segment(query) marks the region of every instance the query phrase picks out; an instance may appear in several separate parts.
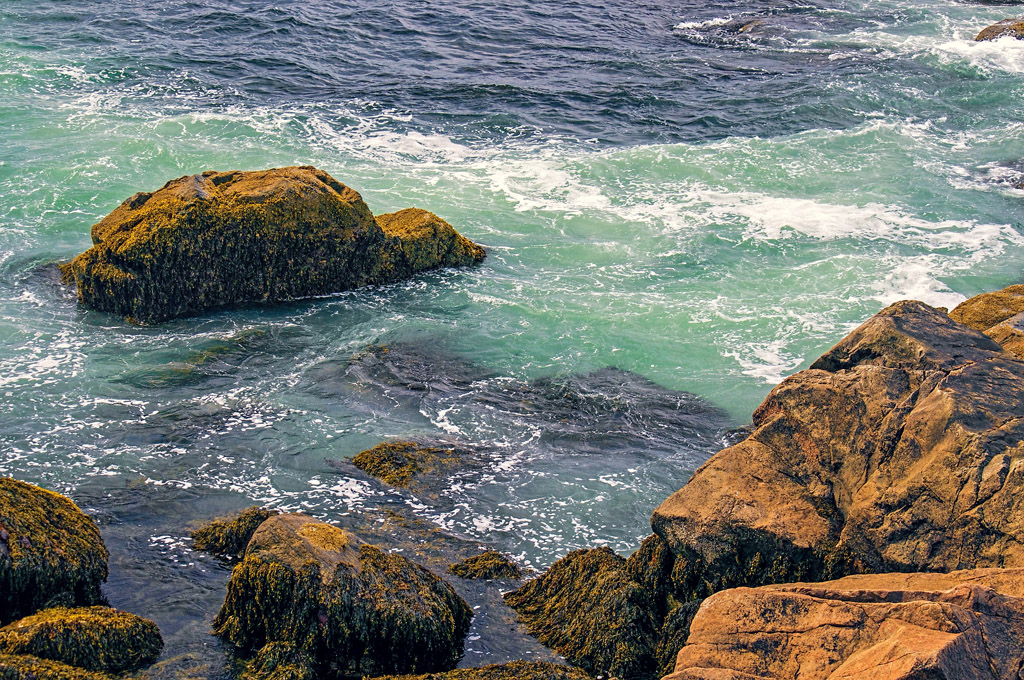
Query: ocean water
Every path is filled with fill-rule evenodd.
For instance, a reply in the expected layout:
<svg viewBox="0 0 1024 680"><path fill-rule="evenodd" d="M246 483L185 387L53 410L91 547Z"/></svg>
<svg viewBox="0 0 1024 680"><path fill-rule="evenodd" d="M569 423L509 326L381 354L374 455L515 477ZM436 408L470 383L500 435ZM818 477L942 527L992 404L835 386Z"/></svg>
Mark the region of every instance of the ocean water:
<svg viewBox="0 0 1024 680"><path fill-rule="evenodd" d="M187 523L256 502L332 520L389 502L540 569L574 548L604 545L627 554L648 531L649 512L724 443L727 429L744 424L768 391L888 303L907 297L950 308L968 296L1020 281L1024 252L1024 54L1024 41L971 42L977 30L1020 11L1000 4L919 0L762 2L424 2L183 0L177 2L4 0L0 16L0 472L65 492L100 519L112 555L111 602L157 619L176 654L216 644L204 634L229 568L189 549ZM131 194L201 170L255 169L293 164L315 164L357 190L376 213L416 205L436 212L489 251L480 268L430 273L405 283L287 304L231 310L144 328L80 308L51 267L89 247L89 228ZM343 463L358 451L393 437L456 442L485 450L486 463L460 474L432 501L387 490Z"/></svg>

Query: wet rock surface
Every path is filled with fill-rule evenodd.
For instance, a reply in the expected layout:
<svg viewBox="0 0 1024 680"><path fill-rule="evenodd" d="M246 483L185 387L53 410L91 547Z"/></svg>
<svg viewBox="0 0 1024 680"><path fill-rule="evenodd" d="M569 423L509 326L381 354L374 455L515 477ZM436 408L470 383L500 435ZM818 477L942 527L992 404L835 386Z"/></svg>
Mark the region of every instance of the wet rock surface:
<svg viewBox="0 0 1024 680"><path fill-rule="evenodd" d="M1017 444L1024 436L1023 363L988 337L919 302L901 302L881 311L805 370L781 383L754 413L755 431L748 439L716 455L679 491L657 508L651 522L678 558L672 577L677 590L692 600L727 587L796 580L818 580L858 571L939 570L1022 564L1020 506L1023 465Z"/></svg>
<svg viewBox="0 0 1024 680"><path fill-rule="evenodd" d="M215 622L215 632L245 651L256 651L270 643L289 643L312 658L317 676L361 676L387 673L446 670L454 667L462 655L463 643L473 612L449 585L426 569L397 554L388 554L341 529L297 513L273 516L260 526L247 547L244 559L233 571L224 605Z"/></svg>
<svg viewBox="0 0 1024 680"><path fill-rule="evenodd" d="M876 678L886 680L938 679L987 680L1016 678L1024 658L1024 572L1019 569L983 569L940 574L883 574L854 576L823 583L801 583L726 590L706 598L693 620L687 645L680 650L671 680L694 680L698 678L769 678L780 680L803 678Z"/></svg>
<svg viewBox="0 0 1024 680"><path fill-rule="evenodd" d="M252 506L230 517L211 521L192 532L193 545L196 549L215 554L237 557L241 557L253 535L262 523L272 516L277 515L278 511L257 506Z"/></svg>
<svg viewBox="0 0 1024 680"><path fill-rule="evenodd" d="M448 572L463 579L508 579L517 580L522 577L521 571L517 565L505 555L495 551L489 551L466 559L448 567Z"/></svg>
<svg viewBox="0 0 1024 680"><path fill-rule="evenodd" d="M316 168L305 166L246 172L206 172L173 180L157 191L137 193L92 228L93 247L62 268L65 281L76 283L79 301L93 309L115 313L140 322L156 322L217 308L294 299L335 293L370 284L394 282L426 269L474 264L485 258L483 249L460 236L449 224L425 211L413 209L375 219L358 193Z"/></svg>
<svg viewBox="0 0 1024 680"><path fill-rule="evenodd" d="M1024 39L1024 18L1009 18L987 27L980 31L975 38L976 41L994 40L1004 37L1012 37L1018 39Z"/></svg>
<svg viewBox="0 0 1024 680"><path fill-rule="evenodd" d="M155 662L164 644L154 622L106 607L95 606L83 608L55 608L42 611L9 624L0 630L0 654L26 655L63 663L91 671L117 673L136 670Z"/></svg>
<svg viewBox="0 0 1024 680"><path fill-rule="evenodd" d="M96 524L71 501L65 497L45 489L9 478L0 478L0 624L5 624L47 606L63 605L68 606L97 604L103 601L99 586L107 577L107 551Z"/></svg>

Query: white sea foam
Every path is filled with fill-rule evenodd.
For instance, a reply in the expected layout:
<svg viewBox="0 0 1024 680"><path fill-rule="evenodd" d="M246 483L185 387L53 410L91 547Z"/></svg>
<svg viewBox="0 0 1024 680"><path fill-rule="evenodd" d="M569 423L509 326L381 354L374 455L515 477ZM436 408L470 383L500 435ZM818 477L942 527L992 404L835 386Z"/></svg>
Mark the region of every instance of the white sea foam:
<svg viewBox="0 0 1024 680"><path fill-rule="evenodd" d="M720 17L707 20L691 21L685 21L675 25L673 29L683 31L705 29L728 24L734 20L732 15L727 17Z"/></svg>

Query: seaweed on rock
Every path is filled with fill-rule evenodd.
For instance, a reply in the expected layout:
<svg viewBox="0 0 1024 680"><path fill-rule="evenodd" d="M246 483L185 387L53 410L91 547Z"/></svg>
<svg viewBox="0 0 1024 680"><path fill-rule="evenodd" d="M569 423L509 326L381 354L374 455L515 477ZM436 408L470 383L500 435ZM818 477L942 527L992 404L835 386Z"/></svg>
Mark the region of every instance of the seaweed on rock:
<svg viewBox="0 0 1024 680"><path fill-rule="evenodd" d="M522 575L521 571L517 565L506 556L496 551L490 550L449 566L448 571L454 575L467 579L519 579Z"/></svg>
<svg viewBox="0 0 1024 680"><path fill-rule="evenodd" d="M103 602L99 584L106 579L108 554L96 524L70 500L56 493L10 478L0 478L0 626L47 606L62 605L68 606L97 604Z"/></svg>
<svg viewBox="0 0 1024 680"><path fill-rule="evenodd" d="M235 515L211 521L191 533L193 548L215 554L241 557L252 536L262 523L280 511L252 506Z"/></svg>
<svg viewBox="0 0 1024 680"><path fill-rule="evenodd" d="M0 680L112 680L112 676L75 667L59 662L29 656L0 654Z"/></svg>
<svg viewBox="0 0 1024 680"><path fill-rule="evenodd" d="M96 606L83 608L58 608L48 609L9 624L0 630L0 654L27 655L68 664L91 671L114 673L136 670L155 662L164 644L154 622L135 615L105 607Z"/></svg>

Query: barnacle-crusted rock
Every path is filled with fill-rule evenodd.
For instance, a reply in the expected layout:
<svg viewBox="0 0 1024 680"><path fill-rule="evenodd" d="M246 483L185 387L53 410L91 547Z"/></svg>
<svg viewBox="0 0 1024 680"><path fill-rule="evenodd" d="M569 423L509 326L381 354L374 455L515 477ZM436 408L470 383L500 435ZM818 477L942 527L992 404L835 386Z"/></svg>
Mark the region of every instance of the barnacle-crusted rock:
<svg viewBox="0 0 1024 680"><path fill-rule="evenodd" d="M76 283L80 302L92 308L115 313L140 322L153 322L226 306L301 298L343 291L368 284L396 281L426 269L472 264L484 259L484 250L457 234L449 224L425 211L410 210L375 219L358 193L317 168L305 166L246 172L206 172L173 180L154 193L137 193L92 228L93 247L62 267L64 280Z"/></svg>
<svg viewBox="0 0 1024 680"><path fill-rule="evenodd" d="M59 662L22 655L12 655L0 654L0 680L112 680L112 676L75 667Z"/></svg>
<svg viewBox="0 0 1024 680"><path fill-rule="evenodd" d="M776 680L862 678L885 680L991 680L1017 678L1024 659L1024 570L983 569L940 574L927 573L860 575L823 583L801 583L726 590L706 598L693 620L687 645L679 651L674 673L665 680L696 680L700 678L762 678Z"/></svg>
<svg viewBox="0 0 1024 680"><path fill-rule="evenodd" d="M464 560L456 564L450 565L448 571L457 576L467 579L521 579L521 571L517 565L504 554L491 550Z"/></svg>
<svg viewBox="0 0 1024 680"><path fill-rule="evenodd" d="M267 519L252 536L242 562L234 568L223 607L215 620L215 632L247 652L256 651L270 643L288 643L311 658L316 677L356 676L448 670L459 660L473 612L449 585L424 568L399 555L385 553L341 529L300 514L282 514Z"/></svg>
<svg viewBox="0 0 1024 680"><path fill-rule="evenodd" d="M231 517L214 520L192 532L193 546L197 549L221 555L241 556L254 533L265 520L280 511L253 506Z"/></svg>
<svg viewBox="0 0 1024 680"><path fill-rule="evenodd" d="M974 40L979 41L993 40L1008 36L1020 39L1024 39L1024 18L1009 18L987 27L978 33Z"/></svg>
<svg viewBox="0 0 1024 680"><path fill-rule="evenodd" d="M519 619L541 642L559 652L572 663L595 675L608 675L625 679L650 677L655 669L654 650L660 625L656 599L628 573L626 560L607 548L573 551L557 562L544 574L505 596L505 602L518 613Z"/></svg>
<svg viewBox="0 0 1024 680"><path fill-rule="evenodd" d="M465 668L439 673L397 676L384 676L373 680L587 680L591 677L579 669L559 664L540 662L528 662L519 660L503 664L496 664L473 668Z"/></svg>
<svg viewBox="0 0 1024 680"><path fill-rule="evenodd" d="M91 671L117 673L139 669L155 661L164 645L157 627L153 622L135 615L105 607L95 606L82 608L58 608L48 609L9 624L0 630L0 654L27 655L64 663Z"/></svg>
<svg viewBox="0 0 1024 680"><path fill-rule="evenodd" d="M427 446L412 441L394 441L381 443L370 449L361 452L353 458L352 463L358 468L392 486L403 488L422 486L415 483L422 477L439 476L459 468L463 457L455 448Z"/></svg>
<svg viewBox="0 0 1024 680"><path fill-rule="evenodd" d="M1024 446L1024 362L1003 350L995 341L921 302L907 301L893 304L866 322L805 370L783 381L754 413L754 432L744 441L715 455L677 492L656 509L651 524L674 552L673 586L679 599L698 599L722 588L797 580L822 580L860 571L950 570L975 567L1024 565Z"/></svg>
<svg viewBox="0 0 1024 680"><path fill-rule="evenodd" d="M39 487L9 478L0 478L0 625L32 613L48 605L88 605L103 602L99 584L107 577L107 552L95 523L67 498Z"/></svg>
<svg viewBox="0 0 1024 680"><path fill-rule="evenodd" d="M265 645L248 665L245 671L241 676L241 680L315 680L316 676L313 669L314 661L309 654L298 649L294 644L277 642Z"/></svg>

